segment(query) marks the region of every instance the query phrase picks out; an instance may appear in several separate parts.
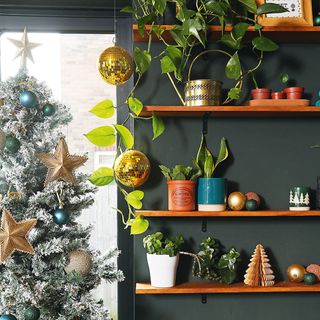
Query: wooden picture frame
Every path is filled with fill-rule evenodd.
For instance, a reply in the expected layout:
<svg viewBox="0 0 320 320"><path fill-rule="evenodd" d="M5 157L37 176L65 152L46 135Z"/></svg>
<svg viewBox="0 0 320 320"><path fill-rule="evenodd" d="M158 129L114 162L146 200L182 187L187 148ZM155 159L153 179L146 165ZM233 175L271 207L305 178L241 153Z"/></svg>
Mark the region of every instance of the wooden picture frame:
<svg viewBox="0 0 320 320"><path fill-rule="evenodd" d="M259 23L264 26L313 26L312 4L312 0L291 0L287 1L279 0L256 0L257 4L261 5L265 3L274 3L282 5L286 7L290 10L290 6L293 9L287 13L277 14L264 15L263 17L259 18ZM297 12L293 12L295 8Z"/></svg>

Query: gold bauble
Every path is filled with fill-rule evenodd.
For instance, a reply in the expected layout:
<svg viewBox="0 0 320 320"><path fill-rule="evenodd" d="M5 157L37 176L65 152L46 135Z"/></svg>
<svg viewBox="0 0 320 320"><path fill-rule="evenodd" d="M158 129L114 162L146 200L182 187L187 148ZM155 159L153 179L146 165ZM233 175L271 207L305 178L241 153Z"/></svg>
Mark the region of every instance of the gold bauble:
<svg viewBox="0 0 320 320"><path fill-rule="evenodd" d="M106 82L113 85L119 85L124 83L129 80L133 72L134 68L133 60L129 53L124 49L115 45L114 47L110 47L103 51L99 57L98 66L99 73Z"/></svg>
<svg viewBox="0 0 320 320"><path fill-rule="evenodd" d="M306 272L305 268L301 265L297 264L291 264L287 269L287 274L289 281L296 282L302 282L304 277L304 275Z"/></svg>
<svg viewBox="0 0 320 320"><path fill-rule="evenodd" d="M239 192L234 192L230 194L228 198L228 205L231 210L237 210L235 211L241 210L244 208L246 201L246 197L243 193Z"/></svg>
<svg viewBox="0 0 320 320"><path fill-rule="evenodd" d="M76 272L79 273L84 276L88 274L91 270L92 266L92 259L91 254L83 250L76 250L71 252L70 252L68 256L68 261L69 261L65 268L66 273Z"/></svg>
<svg viewBox="0 0 320 320"><path fill-rule="evenodd" d="M3 150L5 147L6 140L6 136L4 132L0 129L0 150Z"/></svg>
<svg viewBox="0 0 320 320"><path fill-rule="evenodd" d="M149 176L150 172L150 162L148 158L147 158L145 154L137 150L128 150L120 155L116 160L114 166L114 170L117 180L124 185L130 187L136 187L141 185L146 182Z"/></svg>

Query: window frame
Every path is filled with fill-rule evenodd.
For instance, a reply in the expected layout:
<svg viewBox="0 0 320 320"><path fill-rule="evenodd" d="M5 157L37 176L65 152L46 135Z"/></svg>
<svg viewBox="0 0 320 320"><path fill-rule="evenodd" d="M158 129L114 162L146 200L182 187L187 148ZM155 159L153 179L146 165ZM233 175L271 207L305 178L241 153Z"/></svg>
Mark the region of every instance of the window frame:
<svg viewBox="0 0 320 320"><path fill-rule="evenodd" d="M64 8L60 6L48 8L27 5L19 6L0 4L0 34L7 32L22 32L26 25L29 32L47 32L70 33L95 33L99 34L106 33L114 33L114 14L113 10L99 7L87 8L68 7ZM118 259L118 268L124 271L126 279L124 282L118 284L118 320L130 320L135 318L134 307L135 295L134 272L133 254L134 248L132 236L123 227L120 217L118 217L118 247L121 251L121 255ZM132 34L132 18L117 12L116 27L116 32L117 44L128 50L132 54L133 41ZM117 101L124 101L129 93L133 86L133 77L128 82L121 86L117 87ZM127 111L123 108L117 108L117 122L122 123L127 116ZM118 208L121 210L126 210L126 205L118 190L117 196L118 200ZM134 132L133 121L129 122L129 128L132 133Z"/></svg>

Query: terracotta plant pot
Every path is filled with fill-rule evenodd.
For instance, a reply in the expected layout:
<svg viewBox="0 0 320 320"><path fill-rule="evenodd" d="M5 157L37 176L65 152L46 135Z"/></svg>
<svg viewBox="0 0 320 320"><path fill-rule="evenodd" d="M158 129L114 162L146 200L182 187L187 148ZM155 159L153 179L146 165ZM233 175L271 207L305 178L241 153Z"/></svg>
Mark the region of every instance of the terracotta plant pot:
<svg viewBox="0 0 320 320"><path fill-rule="evenodd" d="M304 88L302 87L287 87L289 88L285 88L284 90L287 99L302 99L303 91L304 93Z"/></svg>
<svg viewBox="0 0 320 320"><path fill-rule="evenodd" d="M281 92L272 92L271 97L272 95L272 99L278 100L279 99L284 99L284 95L283 91L279 91Z"/></svg>
<svg viewBox="0 0 320 320"><path fill-rule="evenodd" d="M195 192L196 182L188 180L167 180L168 190L168 209L175 211L191 211L195 210Z"/></svg>
<svg viewBox="0 0 320 320"><path fill-rule="evenodd" d="M271 91L271 89L265 88L255 88L257 89L252 89L251 92L252 97L254 100L261 99L270 99Z"/></svg>

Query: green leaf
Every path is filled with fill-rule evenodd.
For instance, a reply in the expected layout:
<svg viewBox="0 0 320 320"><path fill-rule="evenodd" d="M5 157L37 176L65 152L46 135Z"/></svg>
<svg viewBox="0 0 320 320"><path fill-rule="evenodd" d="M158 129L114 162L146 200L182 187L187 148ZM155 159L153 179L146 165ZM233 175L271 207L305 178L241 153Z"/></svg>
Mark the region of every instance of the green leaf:
<svg viewBox="0 0 320 320"><path fill-rule="evenodd" d="M236 51L234 54L229 60L226 66L225 72L227 77L230 79L238 79L241 75L241 67L239 59L238 54Z"/></svg>
<svg viewBox="0 0 320 320"><path fill-rule="evenodd" d="M204 48L205 46L206 30L206 26L203 26L199 19L188 19L190 20L186 20L183 25L184 29L184 34L189 36L191 35L195 37L202 45ZM202 31L201 35L200 35L199 31Z"/></svg>
<svg viewBox="0 0 320 320"><path fill-rule="evenodd" d="M106 146L110 146L114 144L116 140L116 137L114 128L110 126L102 126L95 129L94 129L85 135L89 141L98 146L102 146L102 147Z"/></svg>
<svg viewBox="0 0 320 320"><path fill-rule="evenodd" d="M177 7L178 11L176 15L176 17L179 21L184 22L188 20L194 16L197 13L193 10L188 9L185 5L180 6L178 5Z"/></svg>
<svg viewBox="0 0 320 320"><path fill-rule="evenodd" d="M263 29L263 26L260 24L256 23L254 26L254 30L258 31L259 30Z"/></svg>
<svg viewBox="0 0 320 320"><path fill-rule="evenodd" d="M149 222L143 216L139 215L140 216L136 217L131 226L131 235L135 235L144 233L148 228L149 226Z"/></svg>
<svg viewBox="0 0 320 320"><path fill-rule="evenodd" d="M165 126L162 119L154 114L153 114L152 118L153 136L153 140L154 140L160 136L164 131L165 130Z"/></svg>
<svg viewBox="0 0 320 320"><path fill-rule="evenodd" d="M120 136L123 143L127 149L131 149L132 148L134 143L134 139L131 133L125 126L116 124L114 126L116 130Z"/></svg>
<svg viewBox="0 0 320 320"><path fill-rule="evenodd" d="M227 147L226 140L225 138L222 138L220 144L220 148L216 164L216 167L222 162L228 158L229 152Z"/></svg>
<svg viewBox="0 0 320 320"><path fill-rule="evenodd" d="M215 0L210 0L206 2L205 5L206 10L212 14L214 14L220 16L224 16L226 13L225 7L220 3Z"/></svg>
<svg viewBox="0 0 320 320"><path fill-rule="evenodd" d="M161 171L161 172L165 177L168 180L172 180L171 171L169 168L163 165L159 165L159 167Z"/></svg>
<svg viewBox="0 0 320 320"><path fill-rule="evenodd" d="M101 118L109 118L113 116L114 114L114 109L113 102L110 100L104 100L93 107L90 111L92 113Z"/></svg>
<svg viewBox="0 0 320 320"><path fill-rule="evenodd" d="M288 12L288 10L282 6L278 4L272 3L265 3L263 4L257 8L257 13L256 13L258 16L264 14L281 13Z"/></svg>
<svg viewBox="0 0 320 320"><path fill-rule="evenodd" d="M234 38L231 33L225 33L221 38L221 40L220 41L227 46L233 49L237 49L236 50L240 49L240 42L234 39Z"/></svg>
<svg viewBox="0 0 320 320"><path fill-rule="evenodd" d="M186 38L184 37L183 32L180 28L180 26L178 27L173 27L170 31L170 35L171 33L172 37L177 44L179 46L185 48L187 44Z"/></svg>
<svg viewBox="0 0 320 320"><path fill-rule="evenodd" d="M181 80L182 76L182 72L181 68L182 64L182 53L180 49L174 46L171 46L171 45L167 47L165 51L167 55L175 66L175 75L177 79Z"/></svg>
<svg viewBox="0 0 320 320"><path fill-rule="evenodd" d="M252 41L253 47L261 51L269 52L276 51L279 47L277 44L270 39L262 36L260 37L255 37Z"/></svg>
<svg viewBox="0 0 320 320"><path fill-rule="evenodd" d="M129 13L133 14L135 12L132 6L128 5L124 7L123 7L120 12Z"/></svg>
<svg viewBox="0 0 320 320"><path fill-rule="evenodd" d="M139 99L131 97L129 97L128 101L128 105L131 111L133 111L138 117L141 112L143 108L143 104Z"/></svg>
<svg viewBox="0 0 320 320"><path fill-rule="evenodd" d="M195 162L197 167L201 169L202 170L204 169L204 165L206 156L206 139L204 135L202 134L200 145L198 150Z"/></svg>
<svg viewBox="0 0 320 320"><path fill-rule="evenodd" d="M289 81L289 77L288 73L281 73L280 75L280 79L283 84L285 84Z"/></svg>
<svg viewBox="0 0 320 320"><path fill-rule="evenodd" d="M167 0L153 0L152 2L154 7L159 14L162 15L163 15L164 12L166 8L167 2Z"/></svg>
<svg viewBox="0 0 320 320"><path fill-rule="evenodd" d="M204 171L204 176L205 178L209 178L212 177L213 173L215 169L215 166L213 157L210 151L206 148L205 150L205 154Z"/></svg>
<svg viewBox="0 0 320 320"><path fill-rule="evenodd" d="M141 209L142 207L142 203L141 201L144 197L144 192L139 190L134 190L136 191L133 191L128 194L127 194L125 198L129 205L136 209Z"/></svg>
<svg viewBox="0 0 320 320"><path fill-rule="evenodd" d="M164 56L160 61L161 64L161 68L162 74L166 73L170 73L176 71L176 68L174 64L171 59L167 56Z"/></svg>
<svg viewBox="0 0 320 320"><path fill-rule="evenodd" d="M257 12L257 5L255 0L237 0L250 12L256 14Z"/></svg>
<svg viewBox="0 0 320 320"><path fill-rule="evenodd" d="M136 65L137 71L138 72L141 74L145 73L149 68L150 66L151 60L151 56L146 50L142 51L137 47L135 47L134 50L134 60Z"/></svg>
<svg viewBox="0 0 320 320"><path fill-rule="evenodd" d="M237 100L241 98L242 96L242 92L240 88L234 87L235 88L231 88L228 93L228 98L229 98L233 100Z"/></svg>
<svg viewBox="0 0 320 320"><path fill-rule="evenodd" d="M238 23L233 27L232 34L234 38L237 42L241 41L245 34L248 29L249 25L250 24L243 22L239 22L241 23Z"/></svg>
<svg viewBox="0 0 320 320"><path fill-rule="evenodd" d="M159 39L165 30L165 27L158 26L154 25L153 27L152 25L152 31L156 34Z"/></svg>
<svg viewBox="0 0 320 320"><path fill-rule="evenodd" d="M97 186L104 186L110 184L114 179L114 173L112 168L105 167L101 167L93 172L89 178L89 181L93 184Z"/></svg>

